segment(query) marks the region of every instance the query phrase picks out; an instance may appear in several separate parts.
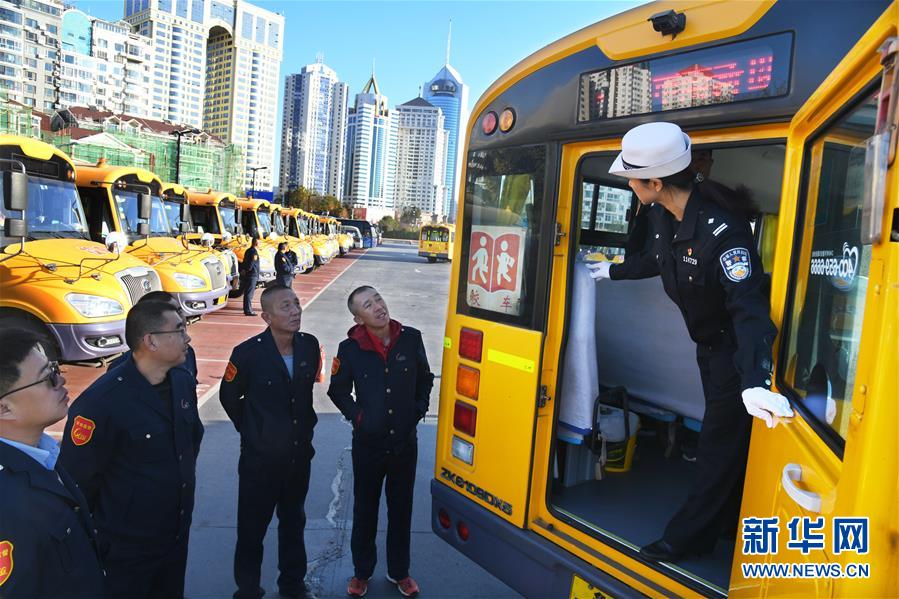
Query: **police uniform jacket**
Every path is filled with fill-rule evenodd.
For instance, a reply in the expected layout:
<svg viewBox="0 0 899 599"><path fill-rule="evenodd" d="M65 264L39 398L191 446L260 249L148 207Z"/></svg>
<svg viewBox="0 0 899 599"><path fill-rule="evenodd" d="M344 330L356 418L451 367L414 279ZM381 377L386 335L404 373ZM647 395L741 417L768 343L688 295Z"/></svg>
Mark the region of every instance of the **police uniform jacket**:
<svg viewBox="0 0 899 599"><path fill-rule="evenodd" d="M321 366L320 342L313 336L299 331L293 338L293 377L289 373L269 328L234 348L220 387L220 400L225 410L241 437L242 454L284 463L312 452L312 437L317 418L313 408L313 385Z"/></svg>
<svg viewBox="0 0 899 599"><path fill-rule="evenodd" d="M196 460L204 430L198 414L195 379L183 368L171 368L167 376L171 386L171 405L165 406L157 391L138 370L131 358L105 374L80 395L70 407L61 447L60 460L84 492L101 534L101 546L105 557L108 543L117 556L127 555L137 546L158 550L173 546L189 533L194 500Z"/></svg>
<svg viewBox="0 0 899 599"><path fill-rule="evenodd" d="M416 424L427 413L434 376L430 370L420 331L391 320L392 343L385 359L377 351L363 325L356 325L348 331L348 338L341 343L332 365L331 380L328 395L344 416L354 423L354 438L363 444L383 448L398 448L416 437Z"/></svg>
<svg viewBox="0 0 899 599"><path fill-rule="evenodd" d="M194 378L196 380L198 372L196 354L192 346L188 345L187 354L184 363L183 363L177 367L186 369ZM132 353L130 349L109 363L108 369L111 370L122 364L131 357Z"/></svg>
<svg viewBox="0 0 899 599"><path fill-rule="evenodd" d="M98 598L104 595L104 575L98 555L95 528L85 499L75 483L58 462L53 471L47 469L21 450L0 441L0 588L0 597L9 598L57 597Z"/></svg>
<svg viewBox="0 0 899 599"><path fill-rule="evenodd" d="M293 273L293 266L288 258L287 254L283 252L276 252L275 256L274 265L276 275L289 275Z"/></svg>
<svg viewBox="0 0 899 599"><path fill-rule="evenodd" d="M245 252L240 271L244 276L251 277L258 277L260 273L259 256L258 250L254 247L250 247Z"/></svg>
<svg viewBox="0 0 899 599"><path fill-rule="evenodd" d="M702 348L712 351L735 348L735 364L741 376L743 388L770 387L772 366L771 346L777 330L770 318L770 305L766 290L766 277L748 221L733 214L713 201L704 200L698 190L693 189L680 224L663 206L653 205L646 214L647 223L639 234L645 236L641 251L628 254L624 264L610 266L610 279L637 279L660 275L667 294L681 310L691 338ZM632 243L632 248L642 244Z"/></svg>

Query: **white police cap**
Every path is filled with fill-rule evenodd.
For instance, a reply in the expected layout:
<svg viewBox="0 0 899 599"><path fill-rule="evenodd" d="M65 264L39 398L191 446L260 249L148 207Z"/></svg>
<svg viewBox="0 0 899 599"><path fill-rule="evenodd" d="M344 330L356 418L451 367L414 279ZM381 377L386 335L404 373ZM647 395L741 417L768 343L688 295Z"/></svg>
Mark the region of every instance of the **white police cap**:
<svg viewBox="0 0 899 599"><path fill-rule="evenodd" d="M657 122L640 125L627 132L622 139L622 150L618 155L609 170L610 174L628 178L637 178L641 179L660 178L677 173L687 168L691 162L691 139L676 124L667 122Z"/></svg>

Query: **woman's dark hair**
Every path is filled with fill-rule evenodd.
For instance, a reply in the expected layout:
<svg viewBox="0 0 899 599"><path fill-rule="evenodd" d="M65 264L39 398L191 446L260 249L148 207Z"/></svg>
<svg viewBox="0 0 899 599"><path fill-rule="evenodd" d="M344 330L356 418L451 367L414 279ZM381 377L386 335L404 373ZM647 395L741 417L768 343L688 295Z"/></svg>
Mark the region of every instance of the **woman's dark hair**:
<svg viewBox="0 0 899 599"><path fill-rule="evenodd" d="M736 215L751 220L761 212L752 197L751 191L745 185L740 185L736 189L732 189L718 182L699 176L688 168L677 173L659 178L664 186L670 186L683 191L691 191L695 184L703 199L714 202L726 210Z"/></svg>

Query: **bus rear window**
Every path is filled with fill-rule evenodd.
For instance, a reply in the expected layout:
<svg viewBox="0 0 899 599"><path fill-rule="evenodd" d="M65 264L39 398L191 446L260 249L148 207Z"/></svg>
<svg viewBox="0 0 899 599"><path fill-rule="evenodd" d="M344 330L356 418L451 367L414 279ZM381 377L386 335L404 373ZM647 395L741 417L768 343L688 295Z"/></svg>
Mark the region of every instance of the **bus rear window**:
<svg viewBox="0 0 899 599"><path fill-rule="evenodd" d="M464 225L462 240L461 265L457 308L460 313L496 321L525 326L532 326L537 275L536 261L540 235L540 220L544 189L546 150L544 146L523 147L470 152L468 157L467 178L464 199Z"/></svg>
<svg viewBox="0 0 899 599"><path fill-rule="evenodd" d="M587 122L650 113L782 96L789 92L792 33L783 33L775 35L708 48L587 73L581 75L578 108L578 122Z"/></svg>

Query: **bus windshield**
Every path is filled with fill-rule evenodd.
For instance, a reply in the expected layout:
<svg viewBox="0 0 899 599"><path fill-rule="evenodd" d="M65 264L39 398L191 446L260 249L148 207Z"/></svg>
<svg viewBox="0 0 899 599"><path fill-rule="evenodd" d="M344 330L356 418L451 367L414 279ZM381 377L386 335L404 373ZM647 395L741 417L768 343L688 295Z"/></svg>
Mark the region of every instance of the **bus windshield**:
<svg viewBox="0 0 899 599"><path fill-rule="evenodd" d="M486 319L529 326L532 321L537 271L536 259L540 236L540 216L543 200L546 154L545 146L523 147L470 152L468 160L468 177L465 188L462 264L458 305L461 312Z"/></svg>
<svg viewBox="0 0 899 599"><path fill-rule="evenodd" d="M136 235L138 227L140 221L137 216L138 212L138 191L114 189L112 193L118 210L120 219L125 229L126 234ZM169 236L171 231L166 216L166 212L160 197L153 195L152 200L152 208L150 222L150 235L157 236Z"/></svg>
<svg viewBox="0 0 899 599"><path fill-rule="evenodd" d="M257 214L260 228L263 235L268 236L272 232L272 228L271 215L267 212L258 211Z"/></svg>
<svg viewBox="0 0 899 599"><path fill-rule="evenodd" d="M224 230L236 234L237 232L237 209L228 207L219 207L219 212ZM219 233L219 231L209 231L215 233Z"/></svg>
<svg viewBox="0 0 899 599"><path fill-rule="evenodd" d="M285 228L280 214L270 214L271 218L274 229L280 236L286 234Z"/></svg>
<svg viewBox="0 0 899 599"><path fill-rule="evenodd" d="M182 222L181 215L182 203L170 200L164 202L167 219L171 228L171 233L176 236L181 234L180 227ZM194 229L190 216L185 222L189 224L190 230Z"/></svg>
<svg viewBox="0 0 899 599"><path fill-rule="evenodd" d="M37 236L87 238L86 221L79 195L74 183L40 177L28 176L28 207L25 212L29 236ZM3 206L2 189L0 189L0 228L7 217L20 218L22 214L18 211L7 211Z"/></svg>

